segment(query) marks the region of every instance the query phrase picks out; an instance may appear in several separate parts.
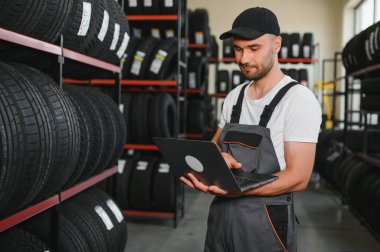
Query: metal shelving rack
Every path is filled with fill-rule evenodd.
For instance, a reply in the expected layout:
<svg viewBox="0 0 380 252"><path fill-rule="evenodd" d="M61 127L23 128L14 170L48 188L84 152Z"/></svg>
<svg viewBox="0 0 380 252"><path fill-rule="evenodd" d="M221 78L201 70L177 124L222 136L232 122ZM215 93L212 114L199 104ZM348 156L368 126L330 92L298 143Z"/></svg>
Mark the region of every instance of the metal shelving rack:
<svg viewBox="0 0 380 252"><path fill-rule="evenodd" d="M118 104L120 104L120 91L118 94L116 90L120 90L121 72L121 67L110 63L93 58L83 54L72 51L63 47L63 36L61 36L60 45L52 44L8 30L0 28L0 40L2 40L52 54L57 56L58 60L59 71L55 78L61 88L64 81L62 71L64 63L64 58L70 59L115 73L115 78L114 82L116 87L115 99ZM51 230L55 233L52 237L53 245L53 250L57 252L58 231L58 210L60 203L73 196L94 185L99 182L111 177L118 172L118 167L116 166L104 171L70 188L55 194L44 200L19 211L5 218L0 220L0 233L48 209L53 209L53 217L52 226ZM109 187L112 191L112 180L109 184Z"/></svg>

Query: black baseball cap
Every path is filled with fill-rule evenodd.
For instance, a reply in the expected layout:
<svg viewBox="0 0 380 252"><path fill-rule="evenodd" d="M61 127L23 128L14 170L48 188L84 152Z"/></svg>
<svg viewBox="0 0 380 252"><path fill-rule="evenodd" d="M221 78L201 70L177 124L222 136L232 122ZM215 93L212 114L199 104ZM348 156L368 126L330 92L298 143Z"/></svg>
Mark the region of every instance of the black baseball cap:
<svg viewBox="0 0 380 252"><path fill-rule="evenodd" d="M260 37L265 34L269 34L280 35L280 29L276 15L268 9L260 7L256 7L254 8L250 8L242 12L233 22L232 29L220 35L219 39L223 40L232 37L240 37L246 39L255 39Z"/></svg>

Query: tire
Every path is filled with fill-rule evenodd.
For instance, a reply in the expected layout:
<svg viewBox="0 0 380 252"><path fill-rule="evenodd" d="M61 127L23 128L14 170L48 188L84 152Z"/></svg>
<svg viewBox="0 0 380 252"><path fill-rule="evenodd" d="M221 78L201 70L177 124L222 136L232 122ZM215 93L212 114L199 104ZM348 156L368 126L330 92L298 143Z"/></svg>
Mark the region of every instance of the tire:
<svg viewBox="0 0 380 252"><path fill-rule="evenodd" d="M77 115L73 103L54 81L41 72L25 65L13 63L11 66L22 72L29 82L33 84L38 90L45 101L49 110L53 117L53 121L56 135L56 142L54 157L50 166L52 170L44 187L42 188L37 200L40 200L58 191L65 184L72 174L76 165L78 159L80 142L78 136L80 132Z"/></svg>
<svg viewBox="0 0 380 252"><path fill-rule="evenodd" d="M291 33L289 37L289 52L290 58L299 58L301 55L301 40L300 33Z"/></svg>
<svg viewBox="0 0 380 252"><path fill-rule="evenodd" d="M188 60L188 89L200 89L204 87L206 83L207 74L206 73L207 71L205 58L203 57L196 56L194 57L189 57Z"/></svg>
<svg viewBox="0 0 380 252"><path fill-rule="evenodd" d="M175 208L176 187L175 182L176 180L170 166L166 163L162 162L158 162L154 169L153 188L153 209L157 211L168 212L173 212Z"/></svg>
<svg viewBox="0 0 380 252"><path fill-rule="evenodd" d="M304 58L312 58L313 56L314 42L314 38L313 33L304 33L303 36L302 42L301 57ZM309 64L311 63L307 63L305 64Z"/></svg>
<svg viewBox="0 0 380 252"><path fill-rule="evenodd" d="M130 209L148 211L152 210L152 186L154 169L157 161L156 158L150 157L145 157L137 160L136 159L135 166L133 167L130 185L130 196L129 194Z"/></svg>
<svg viewBox="0 0 380 252"><path fill-rule="evenodd" d="M213 58L218 59L219 57L219 46L217 42L216 38L213 34L211 37L211 58Z"/></svg>
<svg viewBox="0 0 380 252"><path fill-rule="evenodd" d="M208 11L205 9L195 9L191 14L189 18L189 25L190 23L189 32L189 37L190 43L201 44L209 44L210 35L209 26L209 18Z"/></svg>
<svg viewBox="0 0 380 252"><path fill-rule="evenodd" d="M131 113L132 127L131 129L132 139L134 143L145 144L150 144L152 141L149 130L149 106L151 99L151 95L147 93L139 93L134 96L132 102Z"/></svg>
<svg viewBox="0 0 380 252"><path fill-rule="evenodd" d="M126 56L125 61L123 65L123 78L125 79L129 79L130 77L130 72L137 46L138 46L141 41L140 39L133 37L132 36L128 44L128 46L126 52Z"/></svg>
<svg viewBox="0 0 380 252"><path fill-rule="evenodd" d="M9 213L28 204L38 195L45 184L52 168L51 165L54 157L56 142L56 136L54 120L43 97L36 87L30 83L27 78L14 68L4 63L0 63L0 85L4 95L13 101L17 110L16 115L19 115L20 121L16 123L20 125L22 129L18 136L22 138L21 145L15 148L25 150L21 160L8 160L9 167L13 167L17 170L21 169L22 172L16 173L17 177L11 179L16 185L12 195L10 196L11 200L8 204L4 213ZM14 141L9 139L7 145Z"/></svg>
<svg viewBox="0 0 380 252"><path fill-rule="evenodd" d="M245 76L240 70L233 70L232 72L231 81L232 85L232 89L233 89L237 86L244 83L248 83L246 82L249 81Z"/></svg>
<svg viewBox="0 0 380 252"><path fill-rule="evenodd" d="M289 34L287 33L281 33L282 40L282 44L281 49L279 53L279 58L289 58L290 56L290 47Z"/></svg>
<svg viewBox="0 0 380 252"><path fill-rule="evenodd" d="M297 69L288 69L287 71L287 75L289 76L296 81L300 80L299 79L299 77Z"/></svg>
<svg viewBox="0 0 380 252"><path fill-rule="evenodd" d="M233 42L232 38L228 38L230 39L224 39L223 42L223 58L235 58L235 56ZM225 62L228 63L232 63L230 62Z"/></svg>
<svg viewBox="0 0 380 252"><path fill-rule="evenodd" d="M86 201L90 203L90 206L94 207L98 205L102 206L107 213L111 220L114 226L114 229L112 229L113 233L111 233L112 239L114 240L114 244L116 244L116 252L124 252L125 247L127 239L127 227L126 222L124 218L120 209L109 195L102 191L96 188L91 188L78 195L77 200L84 202Z"/></svg>
<svg viewBox="0 0 380 252"><path fill-rule="evenodd" d="M130 183L132 170L135 164L135 158L129 156L126 160L126 164L124 169L122 173L117 176L117 187L116 200L122 209L128 209L129 207L129 201Z"/></svg>
<svg viewBox="0 0 380 252"><path fill-rule="evenodd" d="M175 77L177 70L176 66L177 64L178 40L173 38L162 40L156 49L153 53L152 61L149 63L149 67L147 71L147 79L166 80L171 80L175 79Z"/></svg>
<svg viewBox="0 0 380 252"><path fill-rule="evenodd" d="M104 147L105 136L104 135L105 128L102 122L101 115L97 108L92 99L80 92L80 88L75 86L68 85L64 85L63 88L67 93L72 100L78 105L78 109L80 109L84 117L83 118L88 129L89 137L89 147L88 159L84 156L80 155L78 159L83 159L77 162L84 162L85 164L82 172L78 180L79 181L85 180L94 174L97 169L97 167L102 165L105 161L100 159L105 158L103 157Z"/></svg>
<svg viewBox="0 0 380 252"><path fill-rule="evenodd" d="M361 91L363 94L370 95L380 95L380 78L372 78L370 79L366 79L362 80L361 85Z"/></svg>
<svg viewBox="0 0 380 252"><path fill-rule="evenodd" d="M189 132L193 134L201 134L203 135L206 129L205 115L204 110L205 112L205 105L203 101L199 100L192 100L188 107L188 115L187 126L188 132Z"/></svg>
<svg viewBox="0 0 380 252"><path fill-rule="evenodd" d="M124 143L130 143L132 140L132 133L131 135L132 129L132 124L131 115L132 111L131 110L133 95L129 93L124 93L124 91L121 95L121 105L122 103L124 107L123 112L123 117L125 121L127 135L126 136L126 142Z"/></svg>
<svg viewBox="0 0 380 252"><path fill-rule="evenodd" d="M167 1L169 0L159 0L159 6L160 14L170 14L174 15L178 14L178 1L180 0ZM184 5L184 3L181 4Z"/></svg>
<svg viewBox="0 0 380 252"><path fill-rule="evenodd" d="M362 110L369 111L375 111L375 112L380 110L380 96L364 96L366 97L361 97L361 102L360 107Z"/></svg>
<svg viewBox="0 0 380 252"><path fill-rule="evenodd" d="M176 105L172 96L166 93L159 93L154 95L151 100L149 104L150 126L150 135L153 137L158 137L173 138L176 134L176 128L177 112Z"/></svg>
<svg viewBox="0 0 380 252"><path fill-rule="evenodd" d="M298 72L298 82L304 85L308 85L309 81L308 73L307 69L299 69Z"/></svg>
<svg viewBox="0 0 380 252"><path fill-rule="evenodd" d="M133 57L133 61L128 75L130 78L137 79L144 79L147 77L147 73L149 65L151 61L154 56L153 54L160 42L160 40L156 38L144 38L138 46L137 46L135 54Z"/></svg>
<svg viewBox="0 0 380 252"><path fill-rule="evenodd" d="M230 91L231 89L231 85L230 81L229 72L228 70L219 70L217 74L217 83L216 88L218 93L226 93Z"/></svg>
<svg viewBox="0 0 380 252"><path fill-rule="evenodd" d="M34 235L24 230L17 228L13 228L1 234L0 243L1 251L6 252L26 252L24 251L33 252L50 251L49 246Z"/></svg>

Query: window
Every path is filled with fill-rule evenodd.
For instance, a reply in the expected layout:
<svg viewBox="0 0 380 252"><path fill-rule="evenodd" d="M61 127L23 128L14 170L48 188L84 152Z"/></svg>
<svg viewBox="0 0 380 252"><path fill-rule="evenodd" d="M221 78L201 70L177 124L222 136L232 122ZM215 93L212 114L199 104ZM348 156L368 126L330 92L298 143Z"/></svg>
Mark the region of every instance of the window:
<svg viewBox="0 0 380 252"><path fill-rule="evenodd" d="M360 2L360 3L355 9L355 34L357 34L364 30L368 27L375 23L375 22L380 20L380 0L364 0Z"/></svg>

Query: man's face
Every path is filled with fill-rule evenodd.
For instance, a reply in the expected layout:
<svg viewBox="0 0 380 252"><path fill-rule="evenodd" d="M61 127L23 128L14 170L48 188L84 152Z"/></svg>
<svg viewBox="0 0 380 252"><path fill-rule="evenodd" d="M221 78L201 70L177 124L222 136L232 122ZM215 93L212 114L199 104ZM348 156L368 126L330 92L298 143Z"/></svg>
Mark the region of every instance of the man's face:
<svg viewBox="0 0 380 252"><path fill-rule="evenodd" d="M281 38L278 36L266 34L254 40L249 40L237 38L233 39L235 54L235 58L241 70L246 77L251 80L257 80L261 79L266 76L273 66L275 58L275 54L277 54L281 46Z"/></svg>

